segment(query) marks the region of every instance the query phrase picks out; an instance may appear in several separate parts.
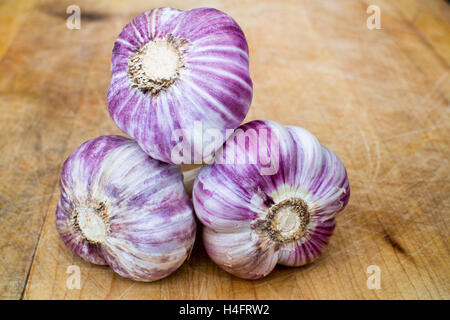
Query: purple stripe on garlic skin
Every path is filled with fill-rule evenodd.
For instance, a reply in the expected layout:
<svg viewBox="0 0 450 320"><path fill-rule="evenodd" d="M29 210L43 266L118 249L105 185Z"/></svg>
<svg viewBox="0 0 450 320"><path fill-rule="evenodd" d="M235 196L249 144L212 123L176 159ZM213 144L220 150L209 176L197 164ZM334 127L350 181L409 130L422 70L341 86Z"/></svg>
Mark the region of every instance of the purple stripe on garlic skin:
<svg viewBox="0 0 450 320"><path fill-rule="evenodd" d="M143 150L154 158L165 162L179 164L177 159L173 159L171 152L179 142L172 135L180 129L185 130L190 141L193 155L200 155L200 160L208 158L211 154L204 154L207 142L197 145L194 141L194 122L201 122L203 133L212 128L222 132L223 142L226 138L225 129L236 129L245 117L249 109L253 92L249 69L248 47L245 36L236 22L226 14L216 9L202 8L185 11L168 8L159 8L144 13L138 16L123 29L114 45L111 62L111 81L108 93L108 107L111 117L122 131L136 140ZM190 162L183 160L183 163L195 163L192 157Z"/></svg>
<svg viewBox="0 0 450 320"><path fill-rule="evenodd" d="M142 151L135 141L119 136L102 136L84 143L70 155L63 165L60 182L61 195L56 212L56 227L63 241L72 252L85 260L95 264L108 265L121 276L140 281L153 281L167 276L181 266L190 253L194 242L196 227L191 203L184 189L182 177L179 167L154 160Z"/></svg>
<svg viewBox="0 0 450 320"><path fill-rule="evenodd" d="M257 279L268 275L277 263L288 266L300 266L310 263L319 257L329 241L336 224L335 215L345 207L349 200L350 192L347 174L344 166L336 155L321 145L311 133L302 128L282 125L272 121L252 121L240 127L234 136L230 137L217 155L214 164L205 166L200 171L193 186L193 197L195 212L204 226L203 238L206 251L215 263L228 272L245 279ZM264 166L261 162L261 155L267 154L278 163L278 170L269 174L262 174ZM243 139L253 129L259 139L264 132L268 132L267 138L259 140ZM226 157L228 150L237 150L234 161L220 161L221 157Z"/></svg>

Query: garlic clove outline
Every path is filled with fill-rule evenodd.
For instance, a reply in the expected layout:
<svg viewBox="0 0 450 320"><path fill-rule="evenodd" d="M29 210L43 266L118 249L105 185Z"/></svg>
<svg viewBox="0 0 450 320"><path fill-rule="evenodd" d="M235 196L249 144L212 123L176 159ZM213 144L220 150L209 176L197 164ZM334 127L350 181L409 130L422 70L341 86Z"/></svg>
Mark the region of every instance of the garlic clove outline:
<svg viewBox="0 0 450 320"><path fill-rule="evenodd" d="M350 189L346 170L342 162L333 152L322 146L314 136L305 129L293 126L284 126L273 121L259 120L242 125L228 140L216 156L215 163L203 167L196 178L193 189L193 201L196 214L204 226L203 239L206 250L214 262L228 272L245 279L257 279L268 275L277 263L289 266L301 266L312 262L319 257L329 241L336 224L335 215L345 207L349 200ZM265 156L277 163L273 172L267 173L267 162L262 160Z"/></svg>
<svg viewBox="0 0 450 320"><path fill-rule="evenodd" d="M203 235L205 248L210 258L224 270L239 277L247 279L258 279L264 277L272 271L278 261L279 254L275 244L267 239L262 239L257 236L248 228L236 233L217 232L210 228L204 228Z"/></svg>
<svg viewBox="0 0 450 320"><path fill-rule="evenodd" d="M200 163L221 146L234 129L238 127L245 117L250 107L253 91L249 70L248 47L245 36L238 24L229 16L218 10L210 8L201 8L185 11L169 8L158 8L139 15L124 27L114 45L111 62L111 80L107 96L109 112L116 125L125 133L137 141L143 150L155 159L174 164L185 164ZM198 144L198 134L202 135L209 129L220 130L223 139L208 153L208 140ZM183 151L187 156L180 159L175 151L181 140L190 145Z"/></svg>
<svg viewBox="0 0 450 320"><path fill-rule="evenodd" d="M135 141L121 136L101 136L84 143L70 155L63 165L60 181L61 196L56 211L56 227L65 245L75 254L87 261L95 264L108 265L118 274L129 279L141 281L154 281L168 276L182 265L191 252L195 239L196 225L190 200L184 189L181 173L179 167L154 160L142 151Z"/></svg>

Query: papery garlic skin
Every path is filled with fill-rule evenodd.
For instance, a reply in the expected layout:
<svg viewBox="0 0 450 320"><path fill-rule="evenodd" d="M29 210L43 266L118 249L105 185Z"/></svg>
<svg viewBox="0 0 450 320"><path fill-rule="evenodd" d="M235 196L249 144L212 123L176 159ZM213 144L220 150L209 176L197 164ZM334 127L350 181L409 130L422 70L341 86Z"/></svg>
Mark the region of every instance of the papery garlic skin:
<svg viewBox="0 0 450 320"><path fill-rule="evenodd" d="M216 163L203 167L197 177L193 189L193 199L196 215L204 225L203 240L207 252L214 262L228 272L245 279L257 279L268 275L277 263L289 266L300 266L310 263L319 257L331 237L336 224L335 215L345 207L349 200L350 192L347 174L344 166L336 155L321 145L311 133L302 128L291 126L284 126L272 121L253 121L240 127L235 136L230 137L216 158L223 156L228 149L237 150L236 158L256 160L257 155L268 154L279 162L278 171L268 175L261 174L262 164L258 161ZM252 142L245 144L239 143L239 139L252 130L259 135L264 131L269 132L267 140L259 140L252 152ZM272 147L273 142L279 147L274 151Z"/></svg>
<svg viewBox="0 0 450 320"><path fill-rule="evenodd" d="M217 144L216 150L221 146L229 134L226 129L232 130L238 127L247 114L252 98L252 83L249 73L248 47L244 34L236 22L226 14L216 9L202 8L185 11L168 8L159 8L141 14L125 27L114 44L111 63L111 73L112 77L108 93L108 106L111 117L122 131L136 140L144 151L154 158L169 163L195 163L209 157L205 152L207 142L198 144L198 135L205 133L209 129L220 130L224 140ZM190 146L189 159L181 161L173 159L172 152L178 143L180 135ZM196 121L202 124L200 134L194 127Z"/></svg>
<svg viewBox="0 0 450 320"><path fill-rule="evenodd" d="M142 151L135 141L119 136L102 136L86 142L73 152L63 165L60 181L61 196L56 211L56 227L66 246L74 253L85 260L95 264L108 265L121 276L140 281L153 281L166 277L180 267L190 253L195 239L196 226L191 203L183 187L182 176L179 167L154 160Z"/></svg>

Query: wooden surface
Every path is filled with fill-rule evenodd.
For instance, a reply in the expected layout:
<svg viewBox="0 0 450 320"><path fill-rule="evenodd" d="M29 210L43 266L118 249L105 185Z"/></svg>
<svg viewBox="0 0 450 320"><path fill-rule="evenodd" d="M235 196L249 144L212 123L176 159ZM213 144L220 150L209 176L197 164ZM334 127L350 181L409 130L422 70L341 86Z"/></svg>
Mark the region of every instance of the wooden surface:
<svg viewBox="0 0 450 320"><path fill-rule="evenodd" d="M29 1L7 0L0 3L0 299L92 299L168 299L172 298L205 299L229 298L236 299L450 299L449 223L450 199L450 126L449 111L450 9L446 1L416 0L386 1L365 0L293 1L247 0L223 1L77 1L82 13L81 30L66 29L66 9L73 1ZM54 212L59 197L58 180L61 166L66 157L84 141L100 135L120 133L109 117L106 106L106 92L109 82L109 64L113 42L123 26L139 13L158 6L169 6L185 9L210 5L226 12L237 20L246 34L250 49L251 73L254 84L254 100L247 120L270 119L286 124L302 126L316 134L321 142L339 155L347 167L352 191L349 205L339 216L335 234L323 256L313 264L300 268L277 267L268 277L257 281L240 280L222 271L211 262L198 241L189 261L170 277L153 283L132 282L114 274L109 268L91 265L72 255L60 240L55 229ZM369 30L366 26L367 8L372 3L381 8L381 30ZM81 267L81 289L67 289L67 268L72 265ZM366 269L371 265L379 266L381 273L381 289L368 289Z"/></svg>

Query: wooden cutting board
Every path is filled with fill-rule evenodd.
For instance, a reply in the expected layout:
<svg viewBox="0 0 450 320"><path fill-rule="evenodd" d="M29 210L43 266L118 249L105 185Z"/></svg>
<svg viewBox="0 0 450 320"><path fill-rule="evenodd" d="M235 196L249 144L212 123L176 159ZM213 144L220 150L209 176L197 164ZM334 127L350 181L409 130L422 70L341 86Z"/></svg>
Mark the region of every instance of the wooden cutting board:
<svg viewBox="0 0 450 320"><path fill-rule="evenodd" d="M68 30L66 9L73 1L30 1L7 0L0 4L0 298L7 299L131 299L268 299L450 299L449 223L450 199L450 125L449 112L450 8L445 1L384 0L274 1L267 0L199 1L76 1L81 9L81 30ZM268 277L257 281L240 280L222 271L209 260L199 238L192 256L178 271L168 278L152 283L138 283L117 276L109 268L91 265L74 256L62 243L56 232L54 213L59 195L58 182L61 165L67 156L84 141L105 134L121 134L107 114L106 101L112 45L122 27L142 11L161 6L170 6L182 9L209 6L225 11L236 19L246 34L250 49L251 73L254 84L253 104L246 120L271 119L285 124L302 126L314 133L323 144L337 153L347 167L352 193L349 205L339 216L335 234L321 258L311 265L300 268L277 267ZM372 3L381 9L381 29L368 30L366 21L370 15L365 11ZM81 289L68 289L67 280L73 271L78 266L81 273ZM379 270L380 289L366 285L373 275L370 270Z"/></svg>

